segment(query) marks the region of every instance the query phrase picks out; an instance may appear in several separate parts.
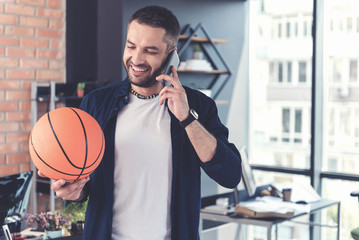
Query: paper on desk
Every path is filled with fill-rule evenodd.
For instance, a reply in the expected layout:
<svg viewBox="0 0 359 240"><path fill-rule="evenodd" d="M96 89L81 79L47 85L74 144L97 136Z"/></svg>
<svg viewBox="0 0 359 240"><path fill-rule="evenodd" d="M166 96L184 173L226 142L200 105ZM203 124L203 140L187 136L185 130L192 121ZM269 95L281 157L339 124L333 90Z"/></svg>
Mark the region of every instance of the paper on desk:
<svg viewBox="0 0 359 240"><path fill-rule="evenodd" d="M288 209L292 209L296 212L304 212L309 213L310 211L310 205L306 204L297 204L293 202L288 202L284 201L280 198L271 196L265 196L263 197L258 197L257 196L256 201L266 202L264 203L270 203L270 205L272 205L277 208L282 207Z"/></svg>

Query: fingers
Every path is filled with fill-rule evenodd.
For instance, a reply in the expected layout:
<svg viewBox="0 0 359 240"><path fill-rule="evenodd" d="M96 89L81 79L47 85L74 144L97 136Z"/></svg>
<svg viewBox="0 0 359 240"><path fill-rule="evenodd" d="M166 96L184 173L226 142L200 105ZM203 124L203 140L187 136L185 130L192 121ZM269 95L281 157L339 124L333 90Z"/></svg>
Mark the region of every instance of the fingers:
<svg viewBox="0 0 359 240"><path fill-rule="evenodd" d="M54 192L55 190L55 192L59 190L64 184L65 186L66 181L62 179L60 180L54 180L54 181L51 187Z"/></svg>
<svg viewBox="0 0 359 240"><path fill-rule="evenodd" d="M38 175L41 177L47 178L45 177L48 177L41 172L39 171L41 170L38 170Z"/></svg>
<svg viewBox="0 0 359 240"><path fill-rule="evenodd" d="M65 200L78 200L85 185L89 180L90 178L88 177L81 179L67 185L64 179L54 181L51 187L53 191L55 191L57 196Z"/></svg>
<svg viewBox="0 0 359 240"><path fill-rule="evenodd" d="M174 86L172 87L177 88L182 87L182 86L179 80L177 72L174 66L171 67L172 73L173 76L162 74L156 77L156 80L159 81L160 81L164 80L169 82Z"/></svg>
<svg viewBox="0 0 359 240"><path fill-rule="evenodd" d="M172 99L176 98L180 99L181 95L184 90L182 92L182 89L176 89L172 87L166 86L160 91L159 95L160 99L160 105L162 105L166 99Z"/></svg>

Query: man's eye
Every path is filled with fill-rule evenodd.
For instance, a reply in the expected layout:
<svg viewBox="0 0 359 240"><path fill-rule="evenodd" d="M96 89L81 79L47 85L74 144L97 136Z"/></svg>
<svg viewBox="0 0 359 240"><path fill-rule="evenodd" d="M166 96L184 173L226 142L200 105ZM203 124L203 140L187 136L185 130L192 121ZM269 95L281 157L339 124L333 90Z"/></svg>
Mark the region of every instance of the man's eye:
<svg viewBox="0 0 359 240"><path fill-rule="evenodd" d="M158 52L147 51L148 54L152 55L156 55Z"/></svg>
<svg viewBox="0 0 359 240"><path fill-rule="evenodd" d="M135 49L135 47L133 46L127 46L127 48L131 49Z"/></svg>

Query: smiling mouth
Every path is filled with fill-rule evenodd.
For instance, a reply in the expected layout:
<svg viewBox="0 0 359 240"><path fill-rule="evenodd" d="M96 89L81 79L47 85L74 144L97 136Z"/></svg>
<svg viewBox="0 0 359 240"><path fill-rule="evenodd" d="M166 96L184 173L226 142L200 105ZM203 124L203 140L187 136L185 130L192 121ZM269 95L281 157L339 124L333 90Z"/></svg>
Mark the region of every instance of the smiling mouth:
<svg viewBox="0 0 359 240"><path fill-rule="evenodd" d="M144 68L133 66L135 65L131 65L129 66L133 69L132 70L138 73L143 73L149 71L149 68Z"/></svg>

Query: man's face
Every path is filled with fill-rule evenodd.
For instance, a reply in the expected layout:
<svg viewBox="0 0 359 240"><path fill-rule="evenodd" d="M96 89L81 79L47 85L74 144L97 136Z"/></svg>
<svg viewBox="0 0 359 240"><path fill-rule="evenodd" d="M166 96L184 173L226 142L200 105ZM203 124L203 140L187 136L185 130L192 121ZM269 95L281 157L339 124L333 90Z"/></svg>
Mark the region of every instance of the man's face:
<svg viewBox="0 0 359 240"><path fill-rule="evenodd" d="M135 19L128 27L127 38L123 58L124 65L131 83L137 86L144 87L149 87L156 83L155 77L156 77L160 74L161 68L166 56L167 43L164 40L165 34L165 30L161 28L154 28L143 24L139 24Z"/></svg>

